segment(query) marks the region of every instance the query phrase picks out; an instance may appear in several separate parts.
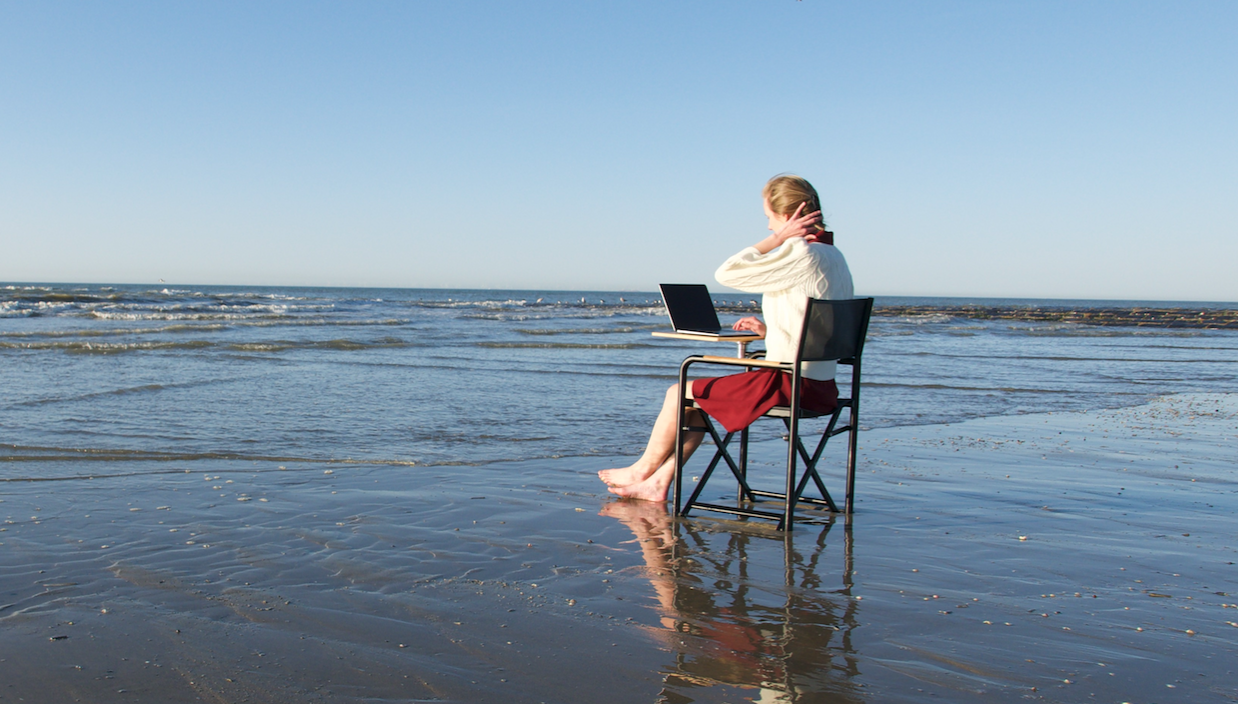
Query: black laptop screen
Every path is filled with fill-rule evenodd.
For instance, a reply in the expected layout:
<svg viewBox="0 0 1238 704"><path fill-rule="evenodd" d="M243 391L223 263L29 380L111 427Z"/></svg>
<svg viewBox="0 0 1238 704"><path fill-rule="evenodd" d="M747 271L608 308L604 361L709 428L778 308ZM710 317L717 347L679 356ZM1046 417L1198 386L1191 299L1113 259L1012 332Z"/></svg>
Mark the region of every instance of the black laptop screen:
<svg viewBox="0 0 1238 704"><path fill-rule="evenodd" d="M708 290L704 284L660 284L663 300L671 317L672 325L677 331L685 331L711 333L720 332L721 327Z"/></svg>

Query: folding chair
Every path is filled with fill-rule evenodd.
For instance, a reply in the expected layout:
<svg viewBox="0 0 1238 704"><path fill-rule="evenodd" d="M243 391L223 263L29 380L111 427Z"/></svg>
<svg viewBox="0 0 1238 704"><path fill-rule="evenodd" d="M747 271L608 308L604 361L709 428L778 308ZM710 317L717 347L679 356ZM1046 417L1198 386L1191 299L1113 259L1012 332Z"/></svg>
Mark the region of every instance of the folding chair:
<svg viewBox="0 0 1238 704"><path fill-rule="evenodd" d="M823 506L836 513L838 508L817 471L817 464L830 438L845 433L849 435L845 491L845 515L851 516L853 509L860 393L861 357L873 304L873 298L844 300L809 299L802 330L801 341L795 362L775 362L757 358L737 358L697 355L686 358L680 367L679 387L683 396L679 405L673 498L677 515L686 517L693 508L778 521L778 530L790 531L793 526L795 508L798 503ZM749 428L741 430L738 463L727 449L736 432L729 432L721 438L708 416L701 411L702 425L689 427L686 420L687 411L696 406L686 395L689 368L695 364L779 369L792 375L792 401L790 406L775 406L763 416L782 419L788 432L788 453L785 492L774 492L751 489L747 479ZM852 367L850 397L838 399L838 405L830 415L800 409L801 362L834 360ZM717 449L691 496L681 505L684 468L684 432L703 432L709 435ZM737 505L732 507L698 500L717 466L723 461L737 480ZM813 453L809 454L800 437L800 420L829 415L829 420ZM766 500L782 501L782 512L763 510L756 506ZM820 498L802 496L810 480L821 494ZM840 427L839 422L843 409L849 410L847 423ZM804 463L803 473L797 470L798 459Z"/></svg>

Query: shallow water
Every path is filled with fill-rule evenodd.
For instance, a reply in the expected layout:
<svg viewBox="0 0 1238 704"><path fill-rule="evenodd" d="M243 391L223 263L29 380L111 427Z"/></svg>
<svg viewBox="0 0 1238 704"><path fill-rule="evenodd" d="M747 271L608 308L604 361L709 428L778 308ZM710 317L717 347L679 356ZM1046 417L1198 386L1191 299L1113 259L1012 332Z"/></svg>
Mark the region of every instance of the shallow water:
<svg viewBox="0 0 1238 704"><path fill-rule="evenodd" d="M115 461L159 463L227 459L294 462L438 465L577 456L620 456L639 452L662 392L686 354L734 349L651 338L650 332L668 327L656 294L590 292L15 285L0 288L0 411L4 420L0 475L47 476L79 471L108 472ZM875 428L1051 410L1078 410L1132 405L1165 393L1238 390L1238 331L1092 327L1060 324L962 320L941 314L907 318L874 317L865 354L864 427ZM754 299L745 295L718 295L725 324L747 313ZM879 299L923 306L934 299Z"/></svg>

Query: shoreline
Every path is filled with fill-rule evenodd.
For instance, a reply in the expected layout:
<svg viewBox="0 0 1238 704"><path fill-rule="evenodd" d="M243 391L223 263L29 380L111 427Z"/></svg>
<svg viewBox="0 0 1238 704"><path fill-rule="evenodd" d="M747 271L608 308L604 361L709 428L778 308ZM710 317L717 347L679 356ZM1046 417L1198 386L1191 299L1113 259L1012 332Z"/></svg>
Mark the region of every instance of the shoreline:
<svg viewBox="0 0 1238 704"><path fill-rule="evenodd" d="M1043 304L1013 305L949 304L908 305L881 303L874 304L872 315L877 318L912 318L938 316L946 316L972 320L1003 320L1025 322L1065 323L1086 326L1225 330L1238 329L1238 309L1185 305L1181 307L1159 306L1116 306L1102 305L1083 307L1067 305L1057 306L1047 302ZM714 301L717 311L733 314L760 313L760 305L736 304L724 301Z"/></svg>
<svg viewBox="0 0 1238 704"><path fill-rule="evenodd" d="M267 467L262 463L193 463L189 473L134 476L106 482L0 483L0 701L497 701L813 701L1015 701L1233 701L1238 695L1238 593L1238 542L1231 527L1238 505L1234 442L1238 434L1238 394L1188 394L1115 410L994 417L943 425L884 428L862 432L856 513L849 532L840 520L798 525L789 540L766 527L700 518L674 522L655 504L612 501L592 473L606 458L522 461L470 467ZM754 472L777 464L783 445L773 438L754 443Z"/></svg>
<svg viewBox="0 0 1238 704"><path fill-rule="evenodd" d="M1158 307L1102 307L1086 308L1042 306L990 306L977 304L953 306L885 305L874 308L873 315L880 317L898 317L940 315L979 320L1008 320L1026 322L1058 322L1092 326L1117 326L1169 328L1216 329L1238 329L1238 309L1184 307L1180 308Z"/></svg>

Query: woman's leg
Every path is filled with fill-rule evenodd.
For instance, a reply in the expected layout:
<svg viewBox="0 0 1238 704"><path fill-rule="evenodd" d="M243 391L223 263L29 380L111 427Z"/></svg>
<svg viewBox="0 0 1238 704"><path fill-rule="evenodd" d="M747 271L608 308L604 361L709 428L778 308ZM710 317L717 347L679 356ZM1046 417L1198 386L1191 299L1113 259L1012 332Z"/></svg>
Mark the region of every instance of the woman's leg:
<svg viewBox="0 0 1238 704"><path fill-rule="evenodd" d="M666 501L669 488L675 472L675 459L672 453L653 473L643 480L626 486L612 486L607 490L620 497L660 502ZM703 440L704 433L692 433L687 435L684 448L684 462L688 459ZM690 413L700 413L694 410Z"/></svg>
<svg viewBox="0 0 1238 704"><path fill-rule="evenodd" d="M654 424L648 444L642 456L633 464L625 468L603 470L598 472L600 478L612 487L621 487L636 484L647 480L669 461L673 470L679 397L678 383L668 389L662 407ZM685 433L685 458L702 442L704 433ZM687 397L691 398L691 388L689 387ZM700 411L690 410L689 414L694 414Z"/></svg>

